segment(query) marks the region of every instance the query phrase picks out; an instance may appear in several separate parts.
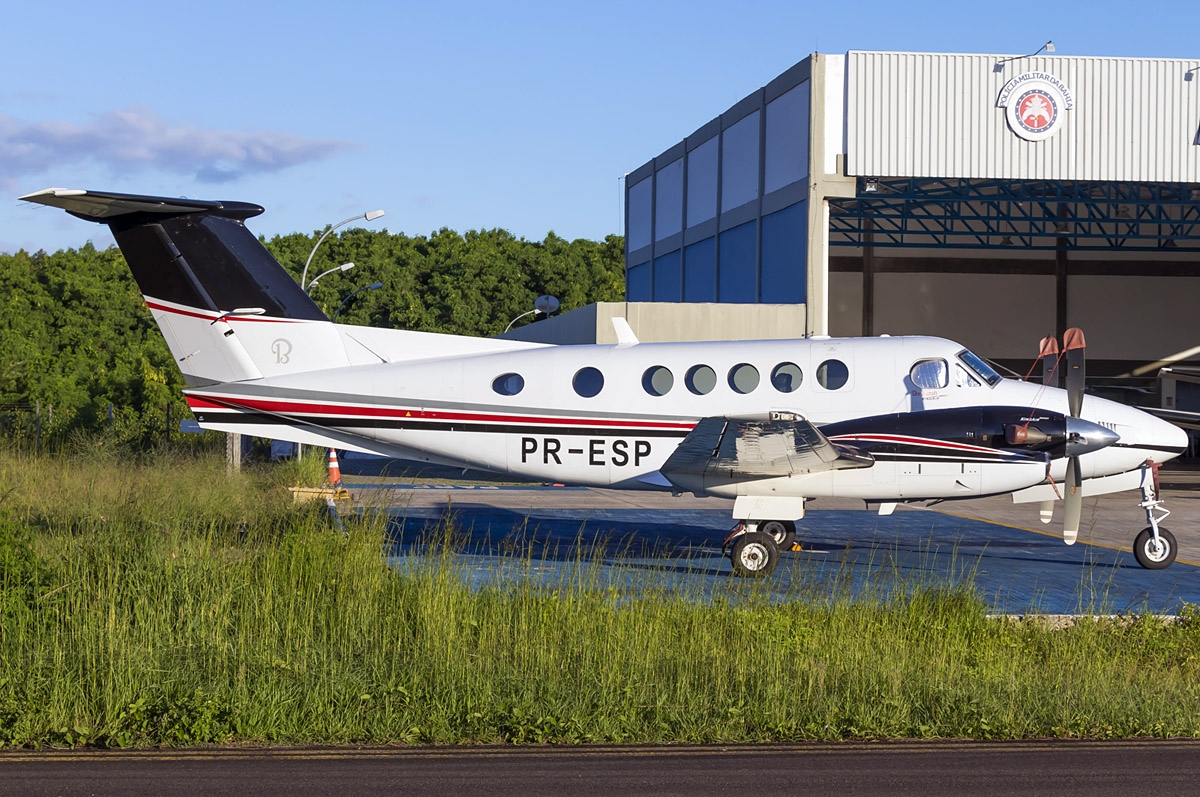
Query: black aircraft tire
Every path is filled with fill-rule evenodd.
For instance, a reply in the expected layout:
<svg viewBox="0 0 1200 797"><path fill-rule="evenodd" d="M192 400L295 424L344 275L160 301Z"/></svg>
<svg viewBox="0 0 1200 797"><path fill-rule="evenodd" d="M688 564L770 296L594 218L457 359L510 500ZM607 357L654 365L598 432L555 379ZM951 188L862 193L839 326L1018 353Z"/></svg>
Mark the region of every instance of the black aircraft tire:
<svg viewBox="0 0 1200 797"><path fill-rule="evenodd" d="M1144 568L1154 570L1165 569L1174 562L1177 554L1177 544L1173 535L1165 528L1160 526L1158 530L1160 538L1166 547L1166 551L1156 551L1154 543L1152 528L1148 527L1139 532L1134 541L1133 552L1138 563Z"/></svg>
<svg viewBox="0 0 1200 797"><path fill-rule="evenodd" d="M779 550L772 537L760 531L746 532L735 539L732 549L731 557L734 575L741 577L762 578L770 575L777 566L779 559Z"/></svg>
<svg viewBox="0 0 1200 797"><path fill-rule="evenodd" d="M795 522L783 520L771 520L760 522L757 529L773 538L779 550L785 551L791 548L796 536Z"/></svg>

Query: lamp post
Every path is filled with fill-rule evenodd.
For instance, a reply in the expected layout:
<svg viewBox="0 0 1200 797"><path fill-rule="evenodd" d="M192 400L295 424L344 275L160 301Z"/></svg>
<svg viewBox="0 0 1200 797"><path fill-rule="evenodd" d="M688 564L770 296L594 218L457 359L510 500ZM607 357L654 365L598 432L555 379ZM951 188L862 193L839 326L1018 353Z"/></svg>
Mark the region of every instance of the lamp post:
<svg viewBox="0 0 1200 797"><path fill-rule="evenodd" d="M538 296L538 298L535 302L535 308L519 315L510 321L504 332L507 333L517 321L526 316L531 314L542 313L548 316L559 309L560 303L556 297L549 295Z"/></svg>
<svg viewBox="0 0 1200 797"><path fill-rule="evenodd" d="M307 271L315 253L322 242L336 229L359 219L363 219L367 221L372 221L385 215L384 210L378 209L357 215L339 222L331 226L318 240L311 251L304 268L300 283L301 288L306 288L306 277Z"/></svg>
<svg viewBox="0 0 1200 797"><path fill-rule="evenodd" d="M347 271L354 268L355 264L351 261L327 270L316 277L310 282L305 290L306 293L311 292L312 287L318 284L319 280L325 276L336 271Z"/></svg>
<svg viewBox="0 0 1200 797"><path fill-rule="evenodd" d="M383 282L376 282L369 285L361 287L353 291L345 297L335 312L332 320L336 322L340 312L351 299L360 292L377 290L383 287Z"/></svg>

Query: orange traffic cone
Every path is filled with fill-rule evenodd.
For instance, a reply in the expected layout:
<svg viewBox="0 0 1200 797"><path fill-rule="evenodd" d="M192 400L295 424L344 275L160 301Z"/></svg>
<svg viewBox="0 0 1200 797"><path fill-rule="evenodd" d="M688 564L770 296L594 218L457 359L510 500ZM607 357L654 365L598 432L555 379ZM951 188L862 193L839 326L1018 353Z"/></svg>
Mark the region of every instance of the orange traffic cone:
<svg viewBox="0 0 1200 797"><path fill-rule="evenodd" d="M328 462L328 483L333 486L338 486L342 484L342 478L336 452L334 448L330 448Z"/></svg>

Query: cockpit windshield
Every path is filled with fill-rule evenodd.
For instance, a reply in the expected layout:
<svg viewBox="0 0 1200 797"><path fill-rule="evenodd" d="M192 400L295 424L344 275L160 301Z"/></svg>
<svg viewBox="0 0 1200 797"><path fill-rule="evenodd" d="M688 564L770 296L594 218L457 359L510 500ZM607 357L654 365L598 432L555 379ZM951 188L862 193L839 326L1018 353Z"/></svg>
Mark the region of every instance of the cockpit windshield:
<svg viewBox="0 0 1200 797"><path fill-rule="evenodd" d="M993 369L979 357L968 350L964 349L957 354L958 358L983 379L989 386L993 386L1002 380L1002 376Z"/></svg>

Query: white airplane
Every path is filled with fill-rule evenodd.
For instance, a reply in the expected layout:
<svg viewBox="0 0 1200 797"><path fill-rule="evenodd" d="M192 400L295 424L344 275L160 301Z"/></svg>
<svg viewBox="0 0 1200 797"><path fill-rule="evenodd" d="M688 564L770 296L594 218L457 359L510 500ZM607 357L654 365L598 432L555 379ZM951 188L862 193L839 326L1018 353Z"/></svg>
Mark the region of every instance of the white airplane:
<svg viewBox="0 0 1200 797"><path fill-rule="evenodd" d="M1135 536L1134 553L1143 568L1166 568L1176 557L1176 540L1159 522L1169 513L1158 499L1156 467L1186 449L1185 432L1135 408L1084 394L1083 334L1070 330L1063 355L1044 347L1045 365L1065 363L1068 389L1004 378L971 351L952 341L931 337L827 338L766 341L640 343L623 319L614 319L618 344L565 346L333 324L243 224L264 209L256 205L51 188L21 197L109 226L188 384L186 397L201 427L565 483L733 498L737 526L725 543L737 575L767 575L792 542L807 499L836 496L862 499L886 515L900 502L959 499L1010 493L1017 502L1040 502L1042 522L1050 522L1054 501L1065 495L1063 540L1076 541L1083 496L1140 488L1148 526Z"/></svg>

